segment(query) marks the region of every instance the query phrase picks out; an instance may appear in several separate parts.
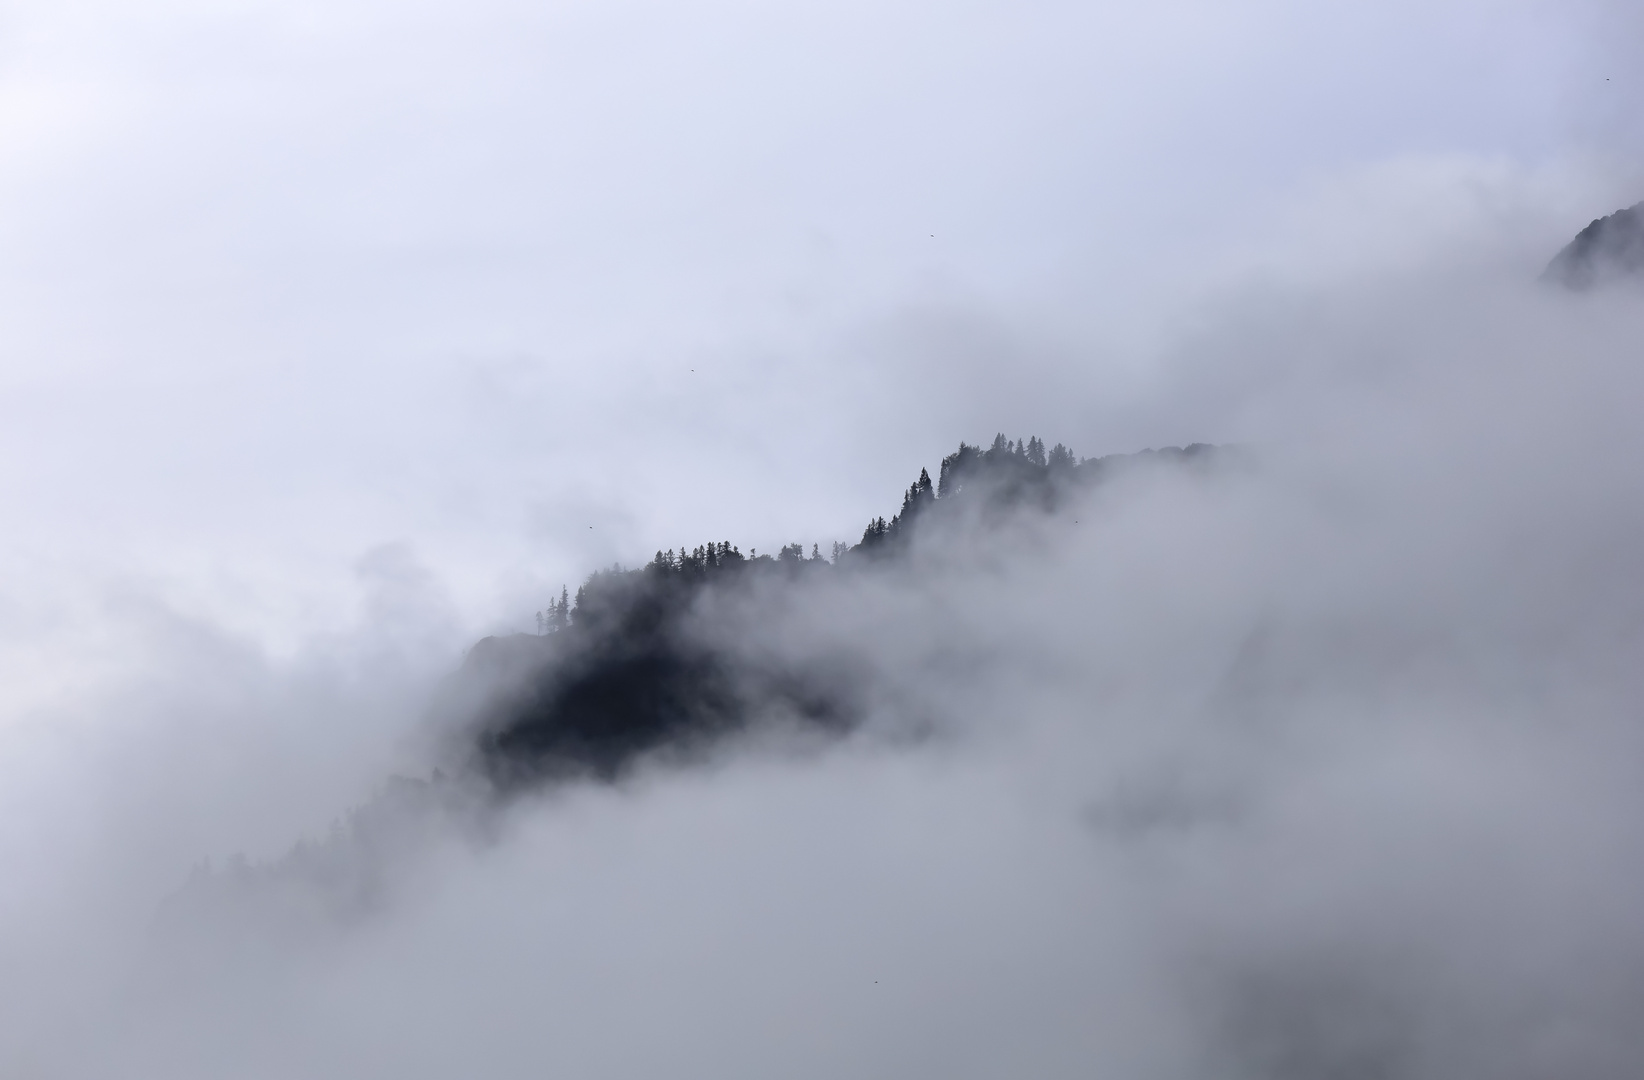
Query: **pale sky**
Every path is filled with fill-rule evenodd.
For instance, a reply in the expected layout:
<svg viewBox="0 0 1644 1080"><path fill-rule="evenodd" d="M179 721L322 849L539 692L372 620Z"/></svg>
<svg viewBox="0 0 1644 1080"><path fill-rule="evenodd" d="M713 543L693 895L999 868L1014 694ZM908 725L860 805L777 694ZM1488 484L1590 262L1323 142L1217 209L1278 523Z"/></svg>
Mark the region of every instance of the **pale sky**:
<svg viewBox="0 0 1644 1080"><path fill-rule="evenodd" d="M1639 197L1638 76L1616 63L1637 26L1601 7L1530 2L1042 4L51 3L9 4L0 51L0 493L8 590L40 618L63 607L59 590L141 587L275 644L348 621L358 560L396 544L443 583L466 629L525 622L540 589L707 534L754 546L848 538L959 439L1037 433L1091 455L1183 440L1263 437L1223 416L1181 416L1154 383L1199 303L1250 281L1348 271L1440 243L1502 242L1525 271L1589 218Z"/></svg>

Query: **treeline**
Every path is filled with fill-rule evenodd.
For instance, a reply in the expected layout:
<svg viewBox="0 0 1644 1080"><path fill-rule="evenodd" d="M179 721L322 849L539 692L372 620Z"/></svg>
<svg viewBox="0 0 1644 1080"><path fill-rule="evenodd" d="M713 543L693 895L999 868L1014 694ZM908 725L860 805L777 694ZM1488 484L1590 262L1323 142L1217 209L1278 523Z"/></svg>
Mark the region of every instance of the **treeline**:
<svg viewBox="0 0 1644 1080"><path fill-rule="evenodd" d="M538 634L552 634L573 624L591 597L612 591L615 580L634 573L681 583L702 583L723 573L763 566L792 569L847 563L855 559L880 558L895 551L912 533L918 521L967 506L987 514L1001 515L1028 506L1051 512L1072 489L1093 482L1116 466L1150 457L1193 459L1213 450L1205 444L1082 460L1061 442L1050 448L1037 436L1013 441L1001 433L986 448L961 442L957 450L942 459L934 483L925 467L903 494L900 510L888 519L881 516L869 522L856 545L833 541L826 556L815 542L807 555L803 544L796 542L782 546L775 556L758 554L754 548L746 556L729 541L710 542L691 548L658 550L648 564L636 571L617 566L594 573L577 591L573 602L566 592L537 615Z"/></svg>
<svg viewBox="0 0 1644 1080"><path fill-rule="evenodd" d="M825 556L819 545L784 544L774 555L743 552L727 540L660 551L638 570L616 567L594 573L571 595L566 589L537 616L540 637L489 638L474 647L465 666L478 681L499 686L474 718L473 765L500 788L507 789L558 776L585 774L612 780L640 756L665 749L683 754L757 718L780 715L821 730L848 731L861 717L864 673L841 671L838 658L793 659L778 667L707 637L691 619L697 598L711 585L756 577L776 585L899 557L925 525L947 518L942 527L968 528L1030 509L1053 510L1077 488L1094 482L1119 465L1149 457L1193 459L1212 450L1203 446L1080 460L1066 446L997 436L987 448L965 444L942 459L935 482L925 468L904 492L898 513L871 521L857 544L833 543Z"/></svg>

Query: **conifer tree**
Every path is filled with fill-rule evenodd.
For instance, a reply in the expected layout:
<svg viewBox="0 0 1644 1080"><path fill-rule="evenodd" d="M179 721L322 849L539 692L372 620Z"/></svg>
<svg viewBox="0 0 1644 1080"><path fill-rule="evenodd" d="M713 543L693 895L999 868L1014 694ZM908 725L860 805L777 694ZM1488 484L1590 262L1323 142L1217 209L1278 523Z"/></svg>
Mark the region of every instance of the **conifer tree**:
<svg viewBox="0 0 1644 1080"><path fill-rule="evenodd" d="M906 525L928 505L936 500L935 492L927 470L922 468L920 478L904 493L904 501L900 512L895 519L899 525Z"/></svg>
<svg viewBox="0 0 1644 1080"><path fill-rule="evenodd" d="M947 498L957 494L964 484L964 477L971 469L980 456L980 450L961 441L958 451L945 457L940 466L937 493L939 498Z"/></svg>

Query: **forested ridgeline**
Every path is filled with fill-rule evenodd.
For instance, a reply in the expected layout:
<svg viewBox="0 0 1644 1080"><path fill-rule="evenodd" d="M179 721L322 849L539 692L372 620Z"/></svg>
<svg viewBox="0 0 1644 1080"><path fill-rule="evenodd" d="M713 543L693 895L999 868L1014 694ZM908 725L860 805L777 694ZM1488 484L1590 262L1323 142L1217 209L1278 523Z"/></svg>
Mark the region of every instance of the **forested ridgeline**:
<svg viewBox="0 0 1644 1080"><path fill-rule="evenodd" d="M783 725L822 740L850 732L865 719L870 700L883 699L884 663L868 654L869 644L821 635L795 647L771 648L764 639L813 620L808 603L854 596L919 565L923 530L983 530L1023 513L1053 513L1083 489L1147 461L1173 466L1212 461L1221 452L1203 444L1080 461L1062 445L1047 450L1037 438L1013 443L1001 436L985 449L964 444L942 461L935 482L923 469L890 519L874 518L855 545L787 544L775 554L754 555L724 541L658 553L645 567L595 572L573 595L566 588L539 614L536 633L487 637L474 646L435 704L435 721L454 740L445 767L426 779L395 777L379 795L335 824L330 835L262 865L236 860L199 870L162 907L155 928L165 934L256 905L268 919L297 924L319 912L347 917L370 911L388 895L398 857L445 821L484 836L497 803L561 779L620 780L641 760L696 760L734 733Z"/></svg>
<svg viewBox="0 0 1644 1080"><path fill-rule="evenodd" d="M703 630L700 601L708 590L755 586L778 590L874 564L895 573L898 559L916 558L915 536L939 525L963 529L985 528L1018 513L1052 513L1075 493L1126 467L1149 461L1183 463L1208 460L1215 450L1206 444L1081 460L1062 444L1047 449L1038 437L1013 442L1000 435L986 448L964 444L942 460L935 482L923 468L891 518L874 518L855 545L787 544L774 555L744 552L727 540L660 552L641 569L614 568L594 573L571 597L567 589L537 616L537 634L484 639L471 650L461 679L486 691L472 693L470 764L501 790L579 774L611 781L647 754L691 755L759 717L779 718L822 732L847 732L863 718L864 674L839 655L773 662Z"/></svg>
<svg viewBox="0 0 1644 1080"><path fill-rule="evenodd" d="M1627 279L1635 282L1644 277L1644 203L1639 203L1593 221L1579 232L1550 262L1543 273L1542 280L1559 284L1576 292Z"/></svg>

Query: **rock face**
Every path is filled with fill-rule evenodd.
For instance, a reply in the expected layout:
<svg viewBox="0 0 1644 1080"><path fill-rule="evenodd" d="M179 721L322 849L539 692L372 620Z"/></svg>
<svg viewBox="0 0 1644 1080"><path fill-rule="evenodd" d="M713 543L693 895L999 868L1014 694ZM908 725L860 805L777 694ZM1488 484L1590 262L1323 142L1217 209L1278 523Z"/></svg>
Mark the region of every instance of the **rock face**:
<svg viewBox="0 0 1644 1080"><path fill-rule="evenodd" d="M1574 290L1584 290L1619 278L1644 277L1644 202L1592 222L1552 259L1543 275L1544 279Z"/></svg>

